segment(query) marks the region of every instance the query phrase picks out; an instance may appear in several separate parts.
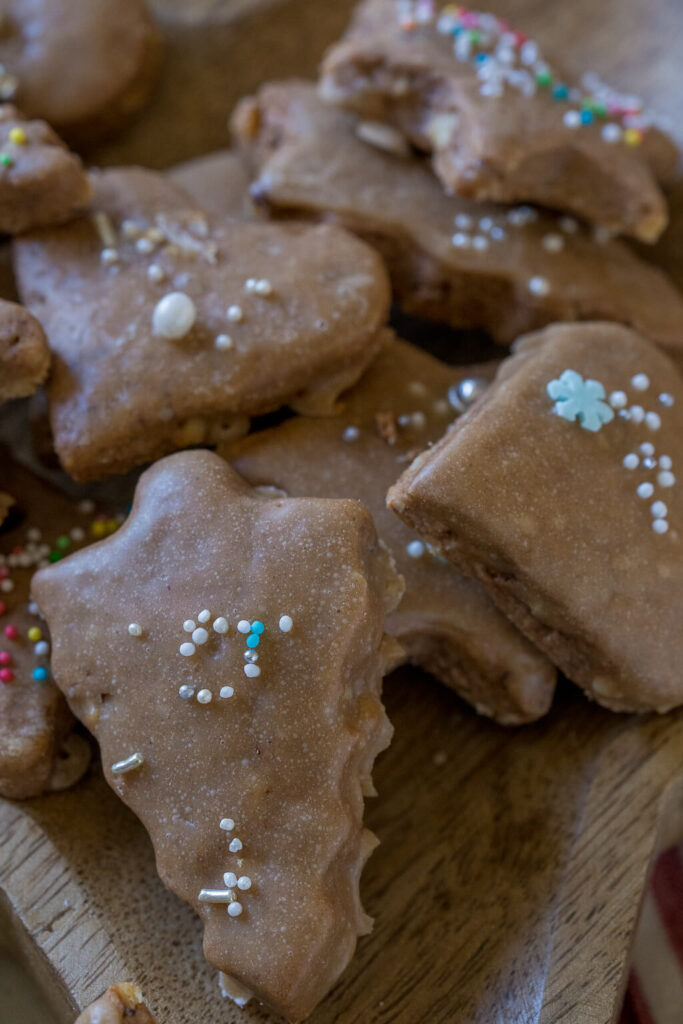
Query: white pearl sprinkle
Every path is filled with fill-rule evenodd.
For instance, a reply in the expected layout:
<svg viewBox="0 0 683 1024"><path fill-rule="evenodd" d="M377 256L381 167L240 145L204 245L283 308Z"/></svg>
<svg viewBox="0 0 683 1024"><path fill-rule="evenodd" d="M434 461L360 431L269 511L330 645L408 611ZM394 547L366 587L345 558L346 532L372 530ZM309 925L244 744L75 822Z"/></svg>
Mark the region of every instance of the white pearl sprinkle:
<svg viewBox="0 0 683 1024"><path fill-rule="evenodd" d="M235 823L233 819L227 817L220 820L219 825L220 829L229 832L233 830L235 826Z"/></svg>
<svg viewBox="0 0 683 1024"><path fill-rule="evenodd" d="M542 245L545 250L552 253L556 253L562 250L565 245L565 241L562 235L555 233L549 233L544 236L542 240Z"/></svg>
<svg viewBox="0 0 683 1024"><path fill-rule="evenodd" d="M214 343L216 348L220 350L227 350L233 347L233 340L229 335L225 334L219 334L216 338Z"/></svg>
<svg viewBox="0 0 683 1024"><path fill-rule="evenodd" d="M424 555L425 547L421 541L417 540L412 540L406 547L407 554L412 558L416 559L420 558Z"/></svg>
<svg viewBox="0 0 683 1024"><path fill-rule="evenodd" d="M637 454L633 453L629 453L629 454L625 456L623 460L623 464L627 469L632 470L636 469L639 464L639 458Z"/></svg>
<svg viewBox="0 0 683 1024"><path fill-rule="evenodd" d="M226 317L229 322L236 323L241 322L243 318L243 310L239 305L235 304L229 306L226 313Z"/></svg>
<svg viewBox="0 0 683 1024"><path fill-rule="evenodd" d="M558 223L562 231L568 234L574 234L578 232L579 228L578 222L573 217L562 217Z"/></svg>
<svg viewBox="0 0 683 1024"><path fill-rule="evenodd" d="M293 619L288 615L282 615L279 620L279 629L283 632L290 632L293 626Z"/></svg>
<svg viewBox="0 0 683 1024"><path fill-rule="evenodd" d="M630 408L629 412L630 418L633 422L638 423L642 423L645 417L645 412L643 408L639 405L635 405Z"/></svg>
<svg viewBox="0 0 683 1024"><path fill-rule="evenodd" d="M10 579L4 579L0 584L0 591L7 593L13 592L15 586L14 581Z"/></svg>
<svg viewBox="0 0 683 1024"><path fill-rule="evenodd" d="M634 376L631 380L631 384L636 390L645 391L649 387L650 381L646 374L640 373Z"/></svg>
<svg viewBox="0 0 683 1024"><path fill-rule="evenodd" d="M197 694L197 701L202 704L207 704L211 702L212 698L212 694L210 690L206 689L201 689Z"/></svg>
<svg viewBox="0 0 683 1024"><path fill-rule="evenodd" d="M238 631L243 634L251 633L251 623L247 620L240 620L237 625Z"/></svg>
<svg viewBox="0 0 683 1024"><path fill-rule="evenodd" d="M235 837L231 841L229 845L230 852L238 852L243 849L243 844L239 838Z"/></svg>
<svg viewBox="0 0 683 1024"><path fill-rule="evenodd" d="M40 613L38 605L34 601L28 603L28 609L29 613L35 615L39 615Z"/></svg>
<svg viewBox="0 0 683 1024"><path fill-rule="evenodd" d="M626 407L627 401L627 395L622 391L613 391L609 398L609 403L611 407L617 409Z"/></svg>
<svg viewBox="0 0 683 1024"><path fill-rule="evenodd" d="M192 656L195 652L195 644L188 642L184 642L186 643L181 644L179 650L181 654L186 657Z"/></svg>
<svg viewBox="0 0 683 1024"><path fill-rule="evenodd" d="M146 237L141 237L136 241L135 246L136 250L141 253L146 254L151 253L154 248L154 244L152 240Z"/></svg>
<svg viewBox="0 0 683 1024"><path fill-rule="evenodd" d="M237 888L243 891L248 891L251 887L252 883L249 876L240 876L237 881Z"/></svg>
<svg viewBox="0 0 683 1024"><path fill-rule="evenodd" d="M204 645L209 640L209 635L206 629L199 627L194 630L192 634L192 639L195 644L200 645Z"/></svg>
<svg viewBox="0 0 683 1024"><path fill-rule="evenodd" d="M219 695L222 699L227 699L231 698L234 694L234 687L227 685L220 688Z"/></svg>
<svg viewBox="0 0 683 1024"><path fill-rule="evenodd" d="M259 676L261 671L258 665L252 664L245 664L244 667L244 672L247 677L251 678L255 678Z"/></svg>
<svg viewBox="0 0 683 1024"><path fill-rule="evenodd" d="M180 686L179 691L179 695L182 699L186 700L192 698L194 695L195 690L194 687L186 684Z"/></svg>
<svg viewBox="0 0 683 1024"><path fill-rule="evenodd" d="M49 644L45 641L40 641L34 645L34 652L36 656L41 657L46 656L49 652Z"/></svg>
<svg viewBox="0 0 683 1024"><path fill-rule="evenodd" d="M640 449L641 453L647 456L653 456L655 451L654 445L649 442L645 442L640 445Z"/></svg>
<svg viewBox="0 0 683 1024"><path fill-rule="evenodd" d="M224 634L228 632L228 622L226 618L222 617L219 617L213 621L213 627L214 631L220 634Z"/></svg>
<svg viewBox="0 0 683 1024"><path fill-rule="evenodd" d="M654 431L660 429L661 425L661 419L657 413L653 412L648 412L645 416L645 422L649 429Z"/></svg>
<svg viewBox="0 0 683 1024"><path fill-rule="evenodd" d="M227 908L228 915L232 917L236 917L241 915L243 911L242 905L238 901L234 901L227 905L229 906Z"/></svg>
<svg viewBox="0 0 683 1024"><path fill-rule="evenodd" d="M491 229L490 234L491 238L497 241L503 240L506 236L504 229L498 225L494 225Z"/></svg>
<svg viewBox="0 0 683 1024"><path fill-rule="evenodd" d="M470 236L463 232L456 232L452 237L452 243L455 247L462 248L469 246L470 242Z"/></svg>
<svg viewBox="0 0 683 1024"><path fill-rule="evenodd" d="M674 404L674 398L671 394L667 393L663 393L659 395L659 402L668 407L672 407Z"/></svg>
<svg viewBox="0 0 683 1024"><path fill-rule="evenodd" d="M198 614L197 618L200 623L205 623L209 621L211 617L210 610L204 609Z"/></svg>
<svg viewBox="0 0 683 1024"><path fill-rule="evenodd" d="M134 622L128 625L128 632L131 636L136 637L140 637L142 634L142 628L139 624Z"/></svg>
<svg viewBox="0 0 683 1024"><path fill-rule="evenodd" d="M350 443L355 441L359 439L360 435L360 430L355 426L349 426L343 431L342 436L343 441Z"/></svg>
<svg viewBox="0 0 683 1024"><path fill-rule="evenodd" d="M185 632L192 633L196 627L195 620L189 619L184 621L183 625L183 629Z"/></svg>
<svg viewBox="0 0 683 1024"><path fill-rule="evenodd" d="M657 479L658 484L662 487L669 487L673 486L675 482L675 478L674 474L668 471L664 471L659 473Z"/></svg>
<svg viewBox="0 0 683 1024"><path fill-rule="evenodd" d="M481 235L473 237L472 243L473 247L476 251L483 251L487 250L489 246L489 242L487 238Z"/></svg>
<svg viewBox="0 0 683 1024"><path fill-rule="evenodd" d="M117 250L113 248L105 248L101 250L100 257L102 262L106 265L111 265L119 261L119 254Z"/></svg>
<svg viewBox="0 0 683 1024"><path fill-rule="evenodd" d="M179 340L186 336L195 324L197 314L196 307L192 299L186 294L182 292L171 292L164 296L155 306L152 319L154 333L170 340Z"/></svg>
<svg viewBox="0 0 683 1024"><path fill-rule="evenodd" d="M76 543L82 542L85 538L85 531L80 527L75 527L71 529L70 534L71 539Z"/></svg>
<svg viewBox="0 0 683 1024"><path fill-rule="evenodd" d="M603 140L609 143L617 143L621 138L622 132L620 127L614 123L609 123L604 125L601 132L601 136Z"/></svg>
<svg viewBox="0 0 683 1024"><path fill-rule="evenodd" d="M42 536L40 529L36 528L29 528L26 535L28 541L35 542L40 541Z"/></svg>
<svg viewBox="0 0 683 1024"><path fill-rule="evenodd" d="M652 484L648 482L642 482L637 488L637 495L641 498L646 499L651 497L654 492L654 488Z"/></svg>
<svg viewBox="0 0 683 1024"><path fill-rule="evenodd" d="M546 296L550 290L550 285L547 279L541 276L533 276L528 282L528 288L531 293L538 296Z"/></svg>
<svg viewBox="0 0 683 1024"><path fill-rule="evenodd" d="M224 873L223 877L224 883L226 887L231 889L237 887L237 877L235 873L230 871Z"/></svg>
<svg viewBox="0 0 683 1024"><path fill-rule="evenodd" d="M266 279L261 279L256 282L255 289L256 293L262 296L269 296L272 294L273 290L271 282Z"/></svg>
<svg viewBox="0 0 683 1024"><path fill-rule="evenodd" d="M573 110L569 110L564 114L563 121L566 127L573 129L578 128L581 123L581 117L579 111Z"/></svg>
<svg viewBox="0 0 683 1024"><path fill-rule="evenodd" d="M668 509L665 503L661 501L657 501L652 504L651 509L652 515L656 518L664 518L667 514Z"/></svg>
<svg viewBox="0 0 683 1024"><path fill-rule="evenodd" d="M653 520L652 527L655 532L659 534L663 534L667 532L669 528L669 524L666 520L661 518L656 518L658 519Z"/></svg>
<svg viewBox="0 0 683 1024"><path fill-rule="evenodd" d="M670 470L672 466L672 459L666 455L662 455L659 459L659 464L660 468L666 470Z"/></svg>
<svg viewBox="0 0 683 1024"><path fill-rule="evenodd" d="M150 281L154 283L161 283L165 278L165 273L162 267L157 264L153 263L148 266L147 275Z"/></svg>
<svg viewBox="0 0 683 1024"><path fill-rule="evenodd" d="M454 225L458 228L462 230L467 230L471 228L472 224L472 217L464 213L460 213L455 216L454 221Z"/></svg>
<svg viewBox="0 0 683 1024"><path fill-rule="evenodd" d="M121 230L124 238L129 239L137 238L140 234L141 230L137 223L131 219L125 219L121 225Z"/></svg>

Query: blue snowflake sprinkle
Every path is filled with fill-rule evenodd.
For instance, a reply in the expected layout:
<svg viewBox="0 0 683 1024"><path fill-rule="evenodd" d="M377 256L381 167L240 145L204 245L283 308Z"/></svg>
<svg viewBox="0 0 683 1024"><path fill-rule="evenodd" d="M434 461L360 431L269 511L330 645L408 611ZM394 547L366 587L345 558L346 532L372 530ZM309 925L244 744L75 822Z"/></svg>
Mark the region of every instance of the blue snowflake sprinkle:
<svg viewBox="0 0 683 1024"><path fill-rule="evenodd" d="M605 390L602 384L593 380L584 380L580 374L573 370L568 369L561 374L560 378L552 381L547 386L547 393L555 402L553 410L556 414L571 422L577 420L583 428L592 432L598 432L603 425L614 419L614 411L604 402Z"/></svg>

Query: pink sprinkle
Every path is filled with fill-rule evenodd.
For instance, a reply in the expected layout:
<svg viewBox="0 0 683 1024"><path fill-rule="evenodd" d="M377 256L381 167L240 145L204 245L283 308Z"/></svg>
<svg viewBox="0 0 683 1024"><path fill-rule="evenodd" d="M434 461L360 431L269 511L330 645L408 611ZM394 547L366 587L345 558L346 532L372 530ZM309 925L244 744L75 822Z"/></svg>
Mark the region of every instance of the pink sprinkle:
<svg viewBox="0 0 683 1024"><path fill-rule="evenodd" d="M4 627L4 633L6 637L10 640L14 640L18 639L19 635L17 628L13 625L8 625Z"/></svg>
<svg viewBox="0 0 683 1024"><path fill-rule="evenodd" d="M3 683L8 683L12 682L14 678L14 674L12 670L5 668L0 670L0 681Z"/></svg>
<svg viewBox="0 0 683 1024"><path fill-rule="evenodd" d="M8 568L4 567L0 567L0 580L2 580L8 577L9 576L9 572Z"/></svg>
<svg viewBox="0 0 683 1024"><path fill-rule="evenodd" d="M11 654L7 651L2 650L4 651L0 651L0 665L8 665L12 663L12 658Z"/></svg>

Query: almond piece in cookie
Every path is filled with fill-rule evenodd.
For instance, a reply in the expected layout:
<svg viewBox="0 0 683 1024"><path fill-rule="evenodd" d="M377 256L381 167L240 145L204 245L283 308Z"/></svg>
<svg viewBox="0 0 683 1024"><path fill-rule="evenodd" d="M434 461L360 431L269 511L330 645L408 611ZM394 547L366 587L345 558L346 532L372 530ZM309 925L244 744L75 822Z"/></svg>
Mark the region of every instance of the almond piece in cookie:
<svg viewBox="0 0 683 1024"><path fill-rule="evenodd" d="M136 986L130 983L119 983L112 986L98 999L82 1012L74 1024L157 1024L156 1020L144 1003L141 990Z"/></svg>
<svg viewBox="0 0 683 1024"><path fill-rule="evenodd" d="M39 572L32 591L52 630L54 676L74 712L99 740L106 779L146 826L154 845L159 874L172 891L193 906L204 922L204 952L209 962L288 1019L302 1021L331 988L352 957L358 937L371 927L360 901L358 876L377 840L363 826L363 797L373 792L371 775L374 758L388 743L392 732L380 699L382 676L396 658L396 642L384 636L384 615L401 599L402 583L377 539L369 512L354 500L270 499L256 494L217 454L201 451L178 453L156 463L140 477L131 516L114 536Z"/></svg>
<svg viewBox="0 0 683 1024"><path fill-rule="evenodd" d="M479 580L504 612L564 673L598 702L617 711L666 711L682 704L680 605L683 598L683 508L679 478L683 455L683 379L667 357L643 337L623 327L601 323L557 325L522 340L484 396L436 446L419 456L389 493L390 506L465 572Z"/></svg>
<svg viewBox="0 0 683 1024"><path fill-rule="evenodd" d="M510 203L529 202L567 212L613 232L628 234L652 243L667 224L666 204L658 183L669 180L677 164L677 149L632 96L622 96L593 75L576 82L534 41L495 16L440 2L381 0L363 0L345 37L329 50L322 67L321 95L370 119L393 125L414 146L432 155L434 169L447 191L471 198Z"/></svg>

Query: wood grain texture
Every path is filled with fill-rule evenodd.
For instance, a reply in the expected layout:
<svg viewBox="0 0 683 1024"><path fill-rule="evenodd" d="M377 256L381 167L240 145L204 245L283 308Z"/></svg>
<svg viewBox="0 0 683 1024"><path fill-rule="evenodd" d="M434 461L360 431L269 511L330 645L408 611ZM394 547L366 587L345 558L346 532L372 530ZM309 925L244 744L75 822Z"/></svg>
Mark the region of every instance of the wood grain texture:
<svg viewBox="0 0 683 1024"><path fill-rule="evenodd" d="M382 841L362 877L363 902L377 921L345 976L311 1019L322 1024L611 1024L619 1006L642 892L656 848L683 832L683 711L663 718L614 716L589 704L567 686L547 720L512 733L476 717L451 693L416 672L404 670L386 683L387 706L397 731L393 746L379 760L375 776L380 797L368 803L367 821ZM0 935L10 931L63 1024L115 980L137 980L163 1024L241 1024L274 1019L258 1007L240 1011L220 998L215 973L201 957L201 923L165 889L155 875L151 845L140 826L94 771L76 790L23 804L0 804ZM169 46L162 82L151 105L123 138L95 155L103 162L134 161L161 167L226 144L226 118L236 98L268 77L313 73L322 49L340 31L353 4L348 0L153 0L164 16ZM683 69L678 56L683 24L678 0L491 0L487 7L519 23L576 68L596 68L621 87L639 91L660 110L673 116L683 88Z"/></svg>

